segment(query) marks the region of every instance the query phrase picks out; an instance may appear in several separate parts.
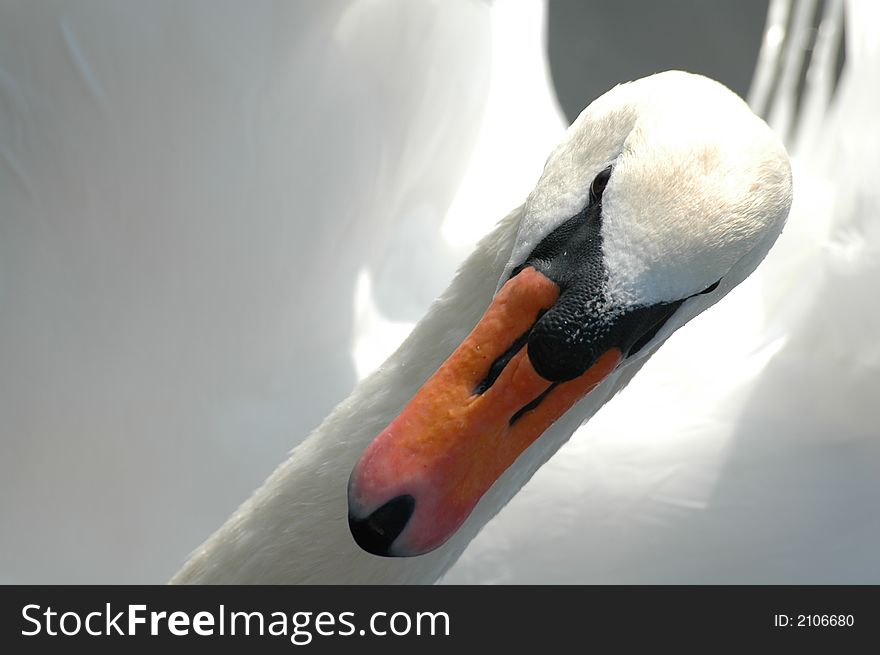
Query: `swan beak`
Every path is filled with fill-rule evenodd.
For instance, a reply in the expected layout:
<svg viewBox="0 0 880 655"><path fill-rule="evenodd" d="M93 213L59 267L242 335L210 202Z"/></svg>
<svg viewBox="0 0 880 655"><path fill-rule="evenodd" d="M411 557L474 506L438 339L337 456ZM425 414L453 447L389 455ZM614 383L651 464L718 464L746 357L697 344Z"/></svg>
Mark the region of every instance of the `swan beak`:
<svg viewBox="0 0 880 655"><path fill-rule="evenodd" d="M568 381L552 382L540 376L532 366L525 341L539 317L559 298L559 287L546 276L529 266L505 283L473 331L420 389L395 420L371 442L355 466L349 481L349 525L355 541L366 551L381 556L412 556L427 553L444 543L459 528L491 485L547 428L615 369L623 355L617 347L606 350L582 374Z"/></svg>

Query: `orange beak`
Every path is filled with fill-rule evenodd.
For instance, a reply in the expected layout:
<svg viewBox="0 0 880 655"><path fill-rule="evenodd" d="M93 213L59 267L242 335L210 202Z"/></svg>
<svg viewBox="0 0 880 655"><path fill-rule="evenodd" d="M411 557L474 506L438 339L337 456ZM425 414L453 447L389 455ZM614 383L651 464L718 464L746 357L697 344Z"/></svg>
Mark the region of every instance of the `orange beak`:
<svg viewBox="0 0 880 655"><path fill-rule="evenodd" d="M534 372L525 344L527 334L541 314L552 306L560 294L556 284L530 266L509 280L498 293L473 331L420 389L395 420L370 443L353 469L349 484L349 522L354 539L368 552L388 556L409 556L423 554L440 546L459 528L491 485L547 428L616 368L622 356L617 348L608 349L582 376L563 383L552 383Z"/></svg>

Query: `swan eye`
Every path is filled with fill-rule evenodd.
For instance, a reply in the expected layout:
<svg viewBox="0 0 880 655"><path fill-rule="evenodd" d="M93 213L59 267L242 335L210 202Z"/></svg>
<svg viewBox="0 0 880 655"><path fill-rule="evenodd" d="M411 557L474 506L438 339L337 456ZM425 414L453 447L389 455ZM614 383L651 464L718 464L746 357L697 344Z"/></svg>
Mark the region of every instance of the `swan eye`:
<svg viewBox="0 0 880 655"><path fill-rule="evenodd" d="M716 289L719 285L721 281L721 278L702 291L694 295L702 295L710 293Z"/></svg>
<svg viewBox="0 0 880 655"><path fill-rule="evenodd" d="M609 166L596 175L590 186L590 202L595 203L600 201L603 193L608 182L613 168Z"/></svg>

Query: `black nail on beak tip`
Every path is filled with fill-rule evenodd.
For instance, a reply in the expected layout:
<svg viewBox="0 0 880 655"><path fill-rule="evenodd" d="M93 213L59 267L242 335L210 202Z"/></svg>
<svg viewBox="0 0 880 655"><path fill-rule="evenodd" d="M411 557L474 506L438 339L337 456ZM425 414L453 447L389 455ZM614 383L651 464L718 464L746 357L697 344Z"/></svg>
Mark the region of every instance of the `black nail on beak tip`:
<svg viewBox="0 0 880 655"><path fill-rule="evenodd" d="M349 513L349 526L353 538L362 549L372 554L387 557L396 556L389 552L393 543L406 526L414 511L415 505L415 500L413 496L406 494L394 498L386 503L364 518L358 518Z"/></svg>

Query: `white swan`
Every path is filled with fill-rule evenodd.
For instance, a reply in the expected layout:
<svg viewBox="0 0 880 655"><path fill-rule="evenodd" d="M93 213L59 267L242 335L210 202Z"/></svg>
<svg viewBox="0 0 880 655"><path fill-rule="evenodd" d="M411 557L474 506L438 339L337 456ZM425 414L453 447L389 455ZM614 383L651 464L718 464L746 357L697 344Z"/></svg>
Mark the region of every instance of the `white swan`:
<svg viewBox="0 0 880 655"><path fill-rule="evenodd" d="M820 27L812 29L812 9L796 4L796 19L786 33L786 16L772 10L765 43L785 53L785 63L768 61L767 72L783 76L769 106L767 89L755 95L755 109L769 113L771 128L788 126L795 183L795 200L783 234L758 271L717 306L676 333L621 394L584 425L474 541L443 580L453 583L862 583L879 580L875 554L880 546L880 506L876 473L880 452L876 398L880 380L877 334L880 329L880 310L870 299L880 281L878 263L880 196L873 178L880 149L876 80L879 63L876 2L846 2L846 62L836 89L833 83L844 3L826 2ZM803 67L802 44L816 35L806 93L794 118L784 115L799 106L790 95ZM539 511L549 527L549 536L532 531L532 517Z"/></svg>
<svg viewBox="0 0 880 655"><path fill-rule="evenodd" d="M616 87L590 105L567 132L528 199L483 240L449 287L396 353L354 391L231 518L193 554L173 582L431 582L444 573L480 529L585 420L630 379L655 349L677 328L719 300L756 268L780 233L791 202L791 180L787 156L780 141L746 104L718 83L686 73L668 72ZM480 399L484 405L510 398L518 375L527 377L527 389L502 416L463 417L462 432L444 430L427 449L418 447L425 426L384 429L401 413L417 389L416 411L431 411L437 404L424 389L449 390L449 379L424 383L462 342L482 316L508 312L502 323L478 324L490 336L465 343L449 361L468 356L467 347L483 346L488 352L482 369L474 371L450 363L444 370L455 380L480 381L519 334L516 329L533 324L536 310L550 307L530 336L528 351L514 357ZM561 382L533 411L541 419L527 423L514 446L503 440L504 455L468 422L504 423L551 384L536 377L531 364L547 377ZM369 531L388 538L378 546L355 527L359 541L375 552L419 557L393 558L370 555L356 545L346 520L350 509L355 526L373 516ZM376 510L405 493L415 501L395 527ZM394 461L401 447L415 453L416 465ZM351 497L346 499L349 474L367 448L351 479ZM458 504L452 517L443 514L454 496ZM473 438L462 444L455 439L468 430ZM561 412L565 412L548 430L541 430Z"/></svg>

